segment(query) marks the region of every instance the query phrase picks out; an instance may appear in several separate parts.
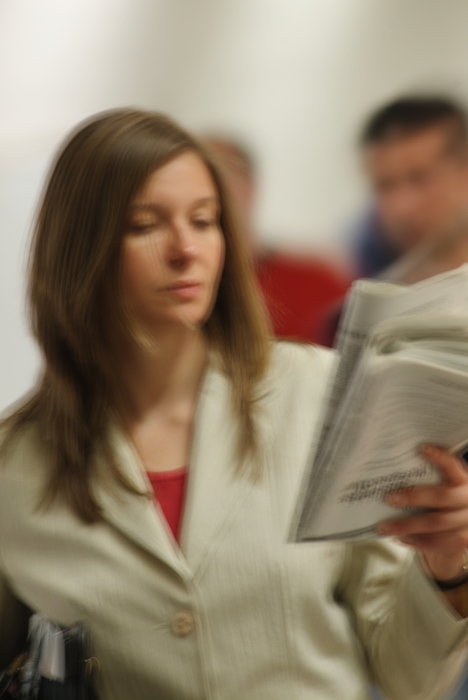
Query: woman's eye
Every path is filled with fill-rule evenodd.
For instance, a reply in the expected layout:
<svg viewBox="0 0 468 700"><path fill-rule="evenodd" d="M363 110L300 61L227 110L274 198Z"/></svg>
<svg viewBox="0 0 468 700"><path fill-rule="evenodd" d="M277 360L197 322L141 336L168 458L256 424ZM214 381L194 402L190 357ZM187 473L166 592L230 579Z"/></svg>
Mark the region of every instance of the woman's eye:
<svg viewBox="0 0 468 700"><path fill-rule="evenodd" d="M137 223L130 224L129 229L132 232L136 234L146 233L153 230L157 227L157 222L143 222Z"/></svg>
<svg viewBox="0 0 468 700"><path fill-rule="evenodd" d="M208 228L209 228L215 225L215 221L210 219L198 219L193 222L193 223L195 227L202 230Z"/></svg>

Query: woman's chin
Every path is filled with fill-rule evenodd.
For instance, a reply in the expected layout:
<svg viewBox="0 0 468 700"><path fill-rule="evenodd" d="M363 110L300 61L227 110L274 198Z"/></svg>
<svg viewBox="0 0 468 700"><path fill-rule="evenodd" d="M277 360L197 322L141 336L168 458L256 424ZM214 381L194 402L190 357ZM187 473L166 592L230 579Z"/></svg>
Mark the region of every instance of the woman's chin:
<svg viewBox="0 0 468 700"><path fill-rule="evenodd" d="M202 327L207 317L202 314L193 313L179 309L177 313L168 315L164 318L152 319L149 324L155 336L159 335L162 333L168 333L183 329L198 330Z"/></svg>

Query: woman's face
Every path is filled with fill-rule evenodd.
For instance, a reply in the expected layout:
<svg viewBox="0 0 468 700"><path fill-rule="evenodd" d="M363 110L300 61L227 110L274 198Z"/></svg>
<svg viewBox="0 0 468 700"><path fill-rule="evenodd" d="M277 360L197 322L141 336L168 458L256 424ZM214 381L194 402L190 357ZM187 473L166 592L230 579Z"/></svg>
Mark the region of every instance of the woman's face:
<svg viewBox="0 0 468 700"><path fill-rule="evenodd" d="M123 281L126 298L131 309L145 326L157 330L173 325L198 326L208 318L215 300L224 259L224 239L219 224L219 196L210 172L199 156L193 152L185 152L171 160L150 175L130 205L127 228L123 241Z"/></svg>

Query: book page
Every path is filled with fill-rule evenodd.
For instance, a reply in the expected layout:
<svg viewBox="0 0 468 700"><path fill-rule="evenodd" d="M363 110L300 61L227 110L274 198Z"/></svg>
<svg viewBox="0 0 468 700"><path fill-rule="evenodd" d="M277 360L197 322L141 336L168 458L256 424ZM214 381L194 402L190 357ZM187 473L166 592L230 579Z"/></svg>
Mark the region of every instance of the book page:
<svg viewBox="0 0 468 700"><path fill-rule="evenodd" d="M418 447L425 442L433 442L450 449L466 444L468 436L468 370L466 358L459 354L459 369L455 354L446 353L446 361L439 365L437 350L420 352L418 346L410 351L404 349L394 356L364 357L347 395L337 414L337 420L344 428L335 434L335 442L321 471L321 478L314 479L313 498L306 502L299 527L300 539L321 539L330 537L353 538L375 536L375 525L381 520L407 514L407 510L399 511L384 504L384 498L390 490L420 483L434 483L439 480L439 473L418 454Z"/></svg>
<svg viewBox="0 0 468 700"><path fill-rule="evenodd" d="M370 280L359 280L353 286L340 327L337 347L338 361L333 383L329 395L327 411L315 458L316 462L321 460L327 437L333 422L334 415L343 397L350 379L371 331L376 325L386 319L432 312L464 310L468 308L468 263L454 270L408 286Z"/></svg>
<svg viewBox="0 0 468 700"><path fill-rule="evenodd" d="M328 392L323 424L315 450L310 459L300 499L294 518L292 532L297 531L298 535L303 524L312 513L316 499L316 490L324 476L324 469L330 468L327 454L334 441L332 434L337 410L343 399L350 380L357 365L373 328L386 319L397 318L411 315L468 309L468 263L454 270L433 277L413 285L403 285L373 280L360 280L355 283L347 300L339 331L336 365Z"/></svg>

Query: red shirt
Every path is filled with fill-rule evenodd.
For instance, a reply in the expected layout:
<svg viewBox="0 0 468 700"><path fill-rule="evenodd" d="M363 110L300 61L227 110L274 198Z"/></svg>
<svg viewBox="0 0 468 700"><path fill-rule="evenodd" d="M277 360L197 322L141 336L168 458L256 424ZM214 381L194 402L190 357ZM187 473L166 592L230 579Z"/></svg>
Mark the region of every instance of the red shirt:
<svg viewBox="0 0 468 700"><path fill-rule="evenodd" d="M185 489L188 472L187 467L183 467L176 470L157 472L148 472L147 474L153 488L154 493L169 526L177 542L179 541L180 530L184 501Z"/></svg>
<svg viewBox="0 0 468 700"><path fill-rule="evenodd" d="M325 311L333 302L343 298L351 281L327 262L317 258L280 252L275 252L261 258L256 265L257 278L261 287L272 322L275 335L313 342L320 342L323 332L322 328Z"/></svg>

